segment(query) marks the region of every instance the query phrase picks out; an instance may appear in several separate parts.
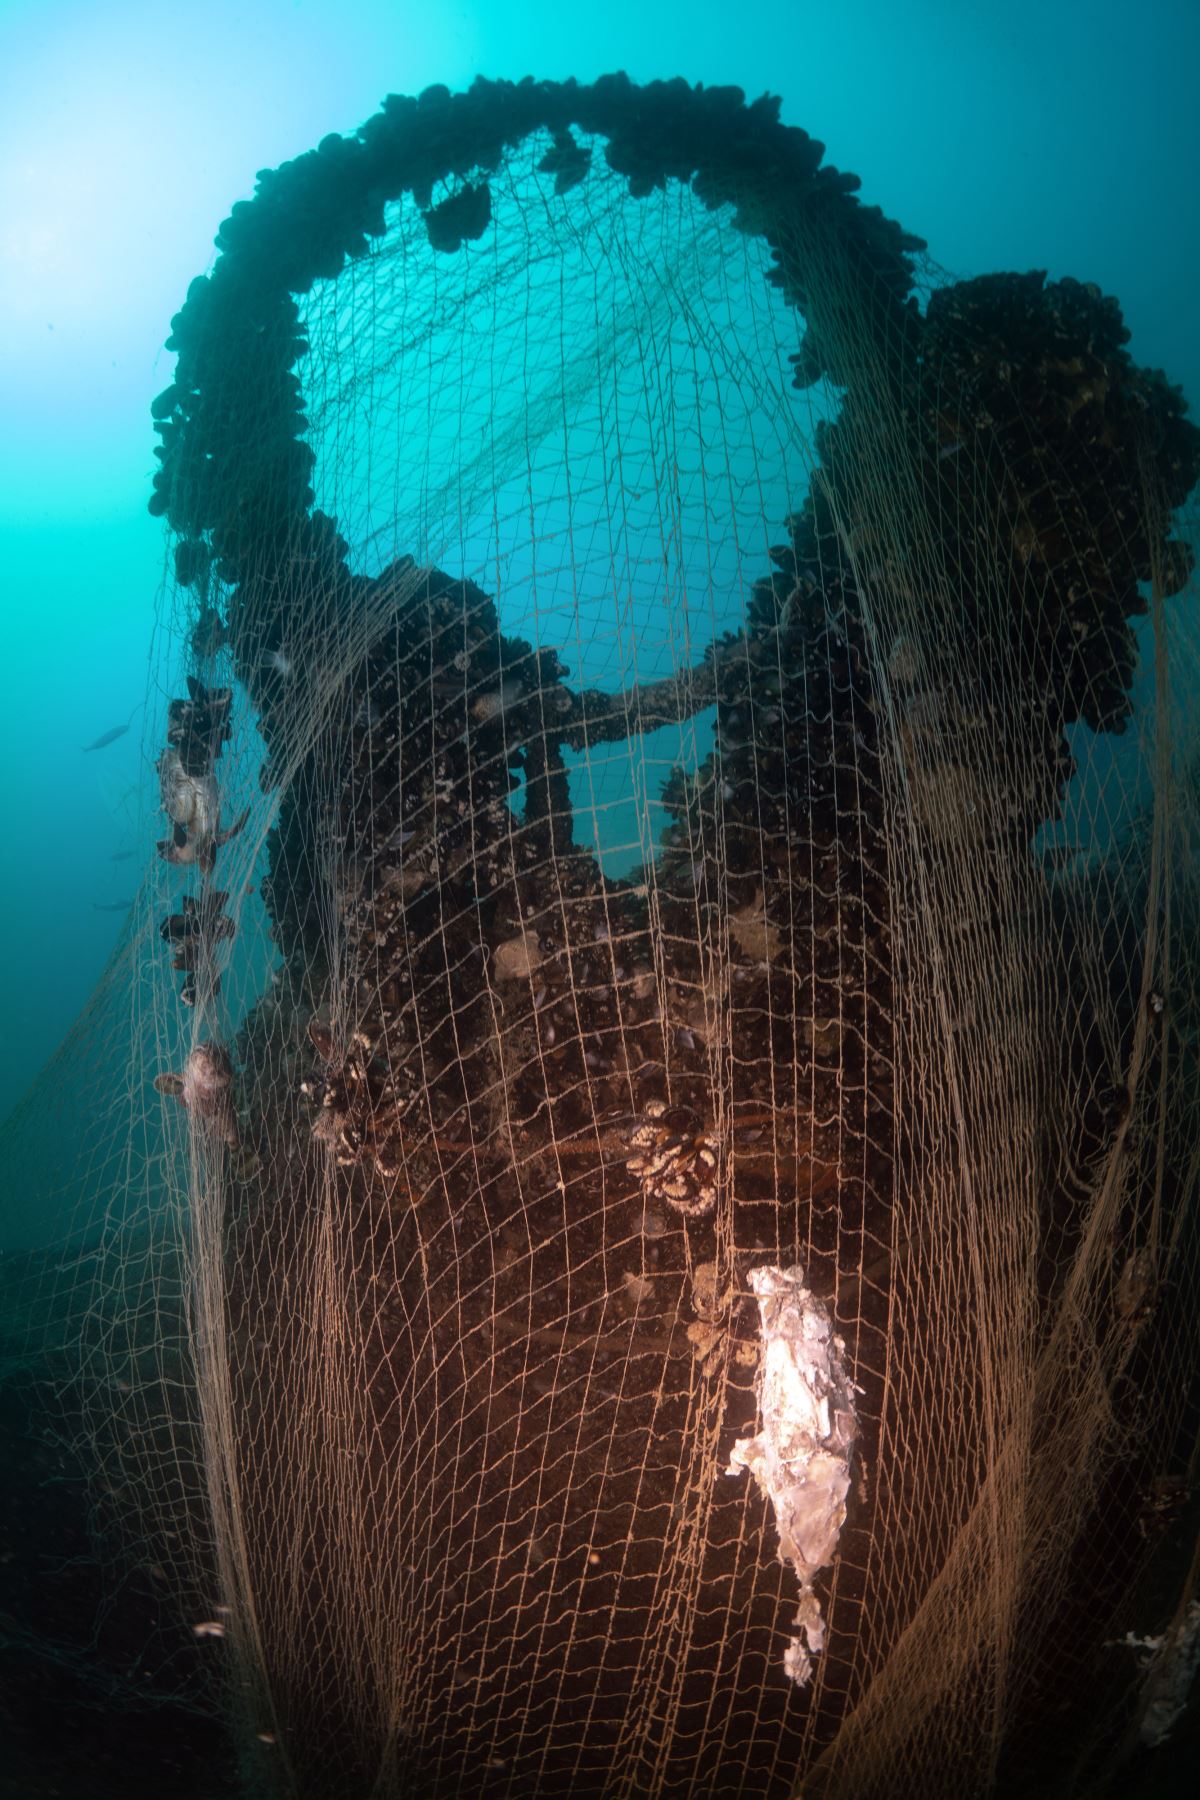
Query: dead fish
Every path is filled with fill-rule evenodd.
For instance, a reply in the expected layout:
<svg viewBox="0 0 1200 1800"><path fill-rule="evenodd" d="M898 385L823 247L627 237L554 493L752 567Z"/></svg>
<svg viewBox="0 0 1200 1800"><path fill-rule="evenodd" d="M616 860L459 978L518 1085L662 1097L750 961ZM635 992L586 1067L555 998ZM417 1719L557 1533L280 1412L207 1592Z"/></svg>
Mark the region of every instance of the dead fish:
<svg viewBox="0 0 1200 1800"><path fill-rule="evenodd" d="M99 750L108 746L119 739L129 731L133 719L141 707L142 702L137 704L131 713L127 722L121 725L116 726L103 733L93 742L86 746L81 747L83 753Z"/></svg>
<svg viewBox="0 0 1200 1800"><path fill-rule="evenodd" d="M228 629L219 611L210 605L205 604L191 634L191 644L194 654L201 659L217 655L229 641Z"/></svg>
<svg viewBox="0 0 1200 1800"><path fill-rule="evenodd" d="M234 1150L238 1149L240 1140L233 1098L233 1073L228 1054L220 1043L200 1042L189 1052L181 1074L162 1074L154 1078L154 1087L162 1096L175 1098L188 1109L195 1124L208 1135Z"/></svg>
<svg viewBox="0 0 1200 1800"><path fill-rule="evenodd" d="M110 903L104 903L92 902L93 910L109 913L127 912L134 903L133 899Z"/></svg>
<svg viewBox="0 0 1200 1800"><path fill-rule="evenodd" d="M188 894L183 898L181 911L167 917L159 924L160 935L167 943L193 943L206 938L211 946L235 935L235 922L222 911L229 894L224 890L204 893L200 899Z"/></svg>
<svg viewBox="0 0 1200 1800"><path fill-rule="evenodd" d="M172 821L185 829L192 829L198 838L210 837L218 829L220 801L216 779L210 770L198 775L186 770L177 748L169 747L162 752L158 762L162 806Z"/></svg>
<svg viewBox="0 0 1200 1800"><path fill-rule="evenodd" d="M173 866L187 867L197 863L204 874L211 873L215 865L216 851L227 843L242 830L249 816L249 808L245 808L231 826L217 831L212 835L200 837L189 834L186 827L177 824L171 837L157 842L156 846L159 856Z"/></svg>
<svg viewBox="0 0 1200 1800"><path fill-rule="evenodd" d="M185 970L185 979L180 990L180 999L183 1004L192 1007L196 1006L202 993L207 1000L215 999L220 990L221 979L219 974L212 973L210 968L206 970L202 982L198 970L185 968L186 959L177 958L173 961L172 968Z"/></svg>
<svg viewBox="0 0 1200 1800"><path fill-rule="evenodd" d="M175 827L171 838L157 842L158 853L166 861L177 866L188 866L197 861L203 873L212 872L216 851L242 830L249 816L249 808L244 809L232 826L222 830L219 821L219 791L212 771L197 776L187 771L176 748L169 746L160 756L158 766L162 804Z"/></svg>

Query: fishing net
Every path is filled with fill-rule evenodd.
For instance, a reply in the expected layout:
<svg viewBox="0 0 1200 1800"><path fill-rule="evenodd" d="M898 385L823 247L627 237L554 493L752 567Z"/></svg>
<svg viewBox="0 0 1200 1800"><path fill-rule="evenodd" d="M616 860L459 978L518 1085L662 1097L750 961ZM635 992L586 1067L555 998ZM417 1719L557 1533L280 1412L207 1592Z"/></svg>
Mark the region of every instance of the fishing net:
<svg viewBox="0 0 1200 1800"><path fill-rule="evenodd" d="M765 100L621 78L392 97L361 131L261 177L171 326L176 376L153 406L161 443L153 506L171 530L147 747L161 842L116 962L87 1016L8 1129L32 1215L3 1305L8 1374L48 1369L94 1482L96 1517L159 1594L157 1679L232 1717L246 1790L304 1795L879 1795L1086 1791L1187 1688L1198 1358L1197 614L1183 507L1200 471L1200 437L1167 379L1132 362L1117 304L1089 286L1032 273L950 280Z"/></svg>

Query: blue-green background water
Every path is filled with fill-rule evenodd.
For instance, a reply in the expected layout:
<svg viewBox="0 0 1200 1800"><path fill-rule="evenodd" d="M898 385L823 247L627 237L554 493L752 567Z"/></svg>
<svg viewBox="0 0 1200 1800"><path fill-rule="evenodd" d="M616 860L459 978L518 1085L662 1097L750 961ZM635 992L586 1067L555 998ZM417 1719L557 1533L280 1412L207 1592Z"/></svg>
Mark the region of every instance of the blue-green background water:
<svg viewBox="0 0 1200 1800"><path fill-rule="evenodd" d="M0 0L0 604L4 626L0 664L0 1115L17 1100L85 1002L116 940L155 832L136 826L136 794L154 754L137 714L127 735L90 756L80 750L143 700L166 541L145 508L154 457L148 402L169 380L172 358L160 347L190 279L209 264L213 234L234 200L251 194L255 174L367 119L386 92L467 84L477 74L587 79L622 66L637 80L672 75L781 94L784 118L826 141L829 160L862 176L864 197L928 239L932 256L956 275L1034 266L1096 282L1121 299L1138 361L1160 366L1200 400L1197 292L1200 287L1200 0L976 0L737 0L611 0L592 6L555 0L250 0L207 0L203 7L166 0Z"/></svg>

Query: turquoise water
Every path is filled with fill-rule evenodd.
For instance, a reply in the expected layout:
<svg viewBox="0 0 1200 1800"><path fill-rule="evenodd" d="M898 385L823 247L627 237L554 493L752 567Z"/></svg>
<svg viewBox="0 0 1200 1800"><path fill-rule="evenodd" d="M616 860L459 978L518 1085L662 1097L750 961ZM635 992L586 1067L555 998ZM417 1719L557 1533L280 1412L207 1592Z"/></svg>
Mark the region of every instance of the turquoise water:
<svg viewBox="0 0 1200 1800"><path fill-rule="evenodd" d="M211 0L205 7L0 0L0 532L3 538L0 767L5 773L0 945L0 1115L17 1100L84 1004L116 941L150 844L136 835L136 790L152 768L157 738L138 712L128 733L87 756L81 750L142 702L166 550L161 526L144 511L154 459L148 402L168 382L172 358L160 347L190 279L209 264L213 233L235 199L251 194L254 174L364 121L387 91L465 85L477 74L588 78L620 66L639 80L667 74L782 94L784 118L826 141L830 162L861 175L864 197L928 239L933 258L956 274L1034 266L1096 282L1121 299L1138 363L1163 366L1194 398L1200 391L1195 295L1200 284L1200 115L1193 98L1200 53L1200 9L1193 0L1157 0L1145 7L1024 0L967 7L957 0L837 0L837 4L612 3L587 9L548 2L433 4Z"/></svg>

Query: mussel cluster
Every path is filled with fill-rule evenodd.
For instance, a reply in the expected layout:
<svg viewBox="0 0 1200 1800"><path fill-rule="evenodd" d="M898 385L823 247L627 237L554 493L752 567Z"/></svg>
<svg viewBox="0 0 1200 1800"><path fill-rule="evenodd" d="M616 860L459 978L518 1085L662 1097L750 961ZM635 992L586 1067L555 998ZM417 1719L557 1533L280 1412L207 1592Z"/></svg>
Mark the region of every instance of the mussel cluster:
<svg viewBox="0 0 1200 1800"><path fill-rule="evenodd" d="M220 824L221 799L215 766L231 733L232 689L209 689L201 680L188 675L188 697L171 699L168 710L167 742L158 763L162 805L173 825L171 836L158 844L159 855L171 865L200 868L201 893L184 897L181 910L162 920L159 933L172 950L172 968L185 974L180 996L185 1005L196 1006L198 998L211 999L219 989L219 977L213 961L217 945L234 935L234 923L224 911L227 893L214 891L209 884L218 850L243 828L248 814L245 810L229 829Z"/></svg>
<svg viewBox="0 0 1200 1800"><path fill-rule="evenodd" d="M411 1083L403 1083L403 1071L391 1069L372 1056L371 1040L362 1031L355 1032L345 1053L338 1057L329 1025L315 1018L309 1024L309 1036L325 1068L320 1083L308 1080L301 1083L301 1094L318 1101L319 1110L312 1128L312 1139L329 1145L339 1166L346 1167L364 1163L384 1177L395 1176L398 1166L397 1141L412 1092Z"/></svg>
<svg viewBox="0 0 1200 1800"><path fill-rule="evenodd" d="M1183 588L1194 560L1187 544L1169 538L1171 512L1183 503L1200 474L1200 432L1185 416L1187 403L1160 372L1137 368L1124 347L1129 337L1115 299L1070 278L1049 282L1037 271L1025 275L997 274L955 284L932 295L924 327L927 371L913 430L924 443L927 475L942 520L947 564L960 573L968 629L975 642L980 697L998 671L1017 666L1055 729L1082 719L1094 731L1122 732L1128 719L1136 644L1129 620L1147 611L1146 590L1154 579L1165 598ZM1146 506L1147 478L1156 491L1155 509ZM1043 799L1030 796L1028 819Z"/></svg>

